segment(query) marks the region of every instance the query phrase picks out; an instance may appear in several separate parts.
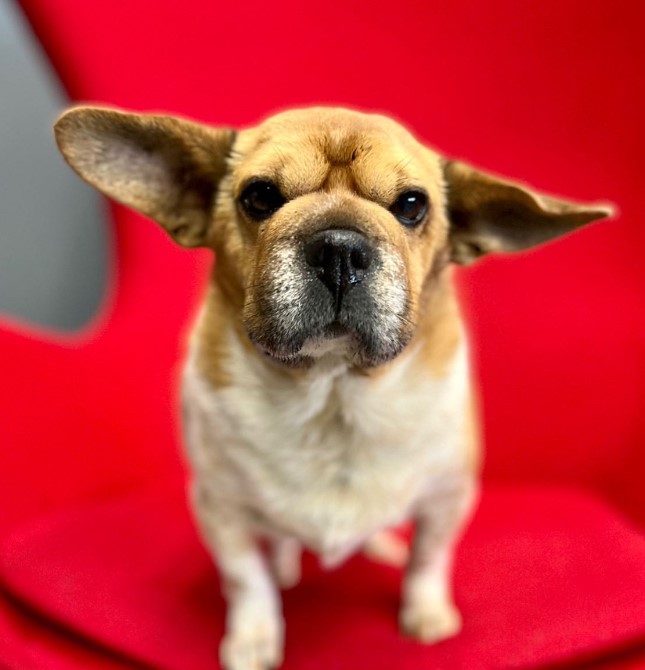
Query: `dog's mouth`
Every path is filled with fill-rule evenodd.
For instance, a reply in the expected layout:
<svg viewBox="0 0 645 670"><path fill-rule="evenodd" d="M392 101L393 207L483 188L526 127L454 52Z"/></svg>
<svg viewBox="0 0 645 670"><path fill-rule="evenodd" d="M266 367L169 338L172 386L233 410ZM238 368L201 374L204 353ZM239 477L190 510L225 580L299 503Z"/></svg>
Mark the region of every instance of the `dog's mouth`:
<svg viewBox="0 0 645 670"><path fill-rule="evenodd" d="M300 346L275 348L270 344L259 341L249 333L249 338L263 358L284 366L295 367L310 367L316 360L325 356L330 357L346 357L351 349L355 347L356 336L348 325L341 323L337 318L333 321L319 329L316 333L306 337ZM299 343L301 338L297 338Z"/></svg>
<svg viewBox="0 0 645 670"><path fill-rule="evenodd" d="M361 330L335 319L313 332L296 331L291 338L273 339L271 334L248 333L249 338L262 358L282 367L306 369L316 365L331 366L343 365L353 368L367 369L386 363L399 355L412 339L412 330L401 331L382 337L376 324L365 325Z"/></svg>
<svg viewBox="0 0 645 670"><path fill-rule="evenodd" d="M344 324L340 322L337 315L334 321L323 328L323 337L331 339L340 338L351 335L351 330L348 325Z"/></svg>

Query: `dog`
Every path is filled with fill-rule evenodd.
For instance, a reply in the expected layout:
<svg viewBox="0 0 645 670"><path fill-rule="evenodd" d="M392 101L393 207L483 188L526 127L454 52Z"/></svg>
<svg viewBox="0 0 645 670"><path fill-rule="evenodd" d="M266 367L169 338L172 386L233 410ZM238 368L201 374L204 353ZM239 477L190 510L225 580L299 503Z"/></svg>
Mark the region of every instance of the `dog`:
<svg viewBox="0 0 645 670"><path fill-rule="evenodd" d="M214 128L170 116L128 113L96 107L76 107L63 114L54 127L58 145L68 164L92 186L159 223L179 245L214 249L217 259L201 312L193 330L183 380L183 420L186 447L194 473L190 495L198 527L219 568L227 601L227 629L220 650L222 664L230 670L266 670L282 663L284 630L279 591L298 582L302 545L319 554L326 565L335 565L362 547L385 547L383 530L413 519L415 532L403 580L400 625L406 633L429 644L457 634L462 622L451 597L451 564L456 542L477 498L480 453L476 405L469 375L467 344L452 281L452 265L469 263L490 252L515 252L545 242L612 213L608 207L580 205L549 197L435 153L399 124L383 116L333 108L286 110L245 131Z"/></svg>

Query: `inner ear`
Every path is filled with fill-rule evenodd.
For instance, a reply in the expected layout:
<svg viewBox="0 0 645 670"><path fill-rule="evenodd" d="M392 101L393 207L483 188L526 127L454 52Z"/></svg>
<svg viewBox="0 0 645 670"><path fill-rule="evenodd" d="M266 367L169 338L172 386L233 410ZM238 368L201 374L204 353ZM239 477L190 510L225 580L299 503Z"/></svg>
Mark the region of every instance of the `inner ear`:
<svg viewBox="0 0 645 670"><path fill-rule="evenodd" d="M68 111L56 123L55 130L58 146L70 166L86 181L107 195L157 221L180 244L191 247L205 245L218 185L226 170L226 161L235 137L234 130L216 129L169 116L126 113L110 109L80 107Z"/></svg>
<svg viewBox="0 0 645 670"><path fill-rule="evenodd" d="M612 215L611 207L582 205L540 194L524 186L487 174L459 161L444 161L444 167L450 228L451 254L453 262L468 264L488 252L509 252L522 250L548 241L572 231L592 221Z"/></svg>

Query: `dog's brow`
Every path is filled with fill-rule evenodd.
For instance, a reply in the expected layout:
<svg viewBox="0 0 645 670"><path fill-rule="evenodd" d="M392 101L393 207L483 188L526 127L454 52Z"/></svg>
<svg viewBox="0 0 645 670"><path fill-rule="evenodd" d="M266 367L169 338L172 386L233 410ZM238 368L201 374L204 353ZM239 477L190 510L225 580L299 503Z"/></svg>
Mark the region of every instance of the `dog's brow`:
<svg viewBox="0 0 645 670"><path fill-rule="evenodd" d="M407 159L402 159L397 163L391 166L386 164L379 168L375 168L369 171L363 170L355 173L357 189L364 197L385 206L389 206L402 191L415 188L424 189L423 180L412 170L406 170L411 161Z"/></svg>
<svg viewBox="0 0 645 670"><path fill-rule="evenodd" d="M243 169L244 182L253 177L266 179L275 182L288 200L323 189L327 191L339 189L348 191L386 207L390 206L399 194L407 188L424 187L415 167L415 159L392 138L381 131L359 131L354 128L332 128L320 133L312 133L310 128L303 132L283 132L261 135L243 152L235 151L234 159Z"/></svg>

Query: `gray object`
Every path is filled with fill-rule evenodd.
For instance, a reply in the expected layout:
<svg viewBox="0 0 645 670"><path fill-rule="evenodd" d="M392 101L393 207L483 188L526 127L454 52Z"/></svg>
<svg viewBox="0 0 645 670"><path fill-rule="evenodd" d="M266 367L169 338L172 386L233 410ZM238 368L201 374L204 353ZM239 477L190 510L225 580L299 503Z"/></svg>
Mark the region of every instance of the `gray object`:
<svg viewBox="0 0 645 670"><path fill-rule="evenodd" d="M51 127L56 116L69 104L55 74L15 4L6 0L0 0L0 322L4 313L28 322L66 331L75 330L87 322L99 307L104 293L111 246L103 202L99 196L68 169L56 149Z"/></svg>

